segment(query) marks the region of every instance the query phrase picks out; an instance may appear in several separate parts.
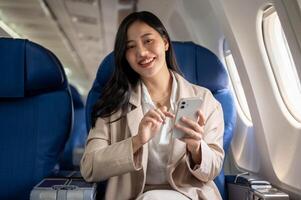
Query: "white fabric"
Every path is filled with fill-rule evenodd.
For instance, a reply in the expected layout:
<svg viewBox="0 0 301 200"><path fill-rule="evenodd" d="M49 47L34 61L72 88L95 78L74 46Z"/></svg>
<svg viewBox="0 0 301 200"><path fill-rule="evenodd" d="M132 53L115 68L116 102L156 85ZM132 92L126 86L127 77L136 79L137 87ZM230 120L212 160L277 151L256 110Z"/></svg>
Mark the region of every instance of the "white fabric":
<svg viewBox="0 0 301 200"><path fill-rule="evenodd" d="M136 200L160 200L164 199L169 200L189 200L189 198L178 192L173 190L152 190L147 192L146 192L139 196Z"/></svg>
<svg viewBox="0 0 301 200"><path fill-rule="evenodd" d="M159 133L157 134L149 141L148 146L149 153L148 154L148 161L146 177L146 184L167 184L166 168L170 151L171 131L173 124L173 119L167 118L165 122L162 126ZM145 85L141 81L142 87L142 104L143 114L147 113L150 109L154 109L156 107L153 102L147 89ZM169 111L174 113L175 107L175 103L177 92L177 82L174 76L173 72L171 72L172 78L173 79L172 84L172 89L171 93L170 102L171 107Z"/></svg>

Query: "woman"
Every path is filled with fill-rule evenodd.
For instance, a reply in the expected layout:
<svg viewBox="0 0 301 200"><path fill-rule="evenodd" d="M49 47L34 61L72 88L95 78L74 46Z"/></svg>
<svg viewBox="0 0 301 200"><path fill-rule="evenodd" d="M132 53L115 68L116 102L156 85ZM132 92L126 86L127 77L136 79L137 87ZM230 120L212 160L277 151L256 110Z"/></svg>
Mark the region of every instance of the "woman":
<svg viewBox="0 0 301 200"><path fill-rule="evenodd" d="M219 192L212 180L218 175L222 167L224 152L222 147L223 139L223 118L221 106L207 89L189 83L181 76L176 63L169 36L161 21L152 13L143 11L132 13L124 19L119 28L116 37L114 50L116 67L114 74L104 89L103 94L94 107L92 115L92 127L90 131L85 150L81 163L81 173L86 180L95 182L109 179L105 195L106 199L114 200L129 199L160 199L164 198L173 199L221 199ZM180 98L199 97L203 102L197 113L199 120L195 121L184 117L180 120L184 123L173 125L173 121L176 103ZM172 137L172 131L175 127L185 133L185 137L179 140Z"/></svg>

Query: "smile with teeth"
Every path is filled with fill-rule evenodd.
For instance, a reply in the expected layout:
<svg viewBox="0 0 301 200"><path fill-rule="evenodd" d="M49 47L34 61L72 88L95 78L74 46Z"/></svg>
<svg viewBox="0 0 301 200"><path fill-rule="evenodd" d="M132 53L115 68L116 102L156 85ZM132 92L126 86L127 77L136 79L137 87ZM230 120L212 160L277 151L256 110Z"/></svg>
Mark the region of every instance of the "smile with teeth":
<svg viewBox="0 0 301 200"><path fill-rule="evenodd" d="M154 60L154 56L153 58L148 58L140 61L139 64L142 65L146 65L150 63Z"/></svg>

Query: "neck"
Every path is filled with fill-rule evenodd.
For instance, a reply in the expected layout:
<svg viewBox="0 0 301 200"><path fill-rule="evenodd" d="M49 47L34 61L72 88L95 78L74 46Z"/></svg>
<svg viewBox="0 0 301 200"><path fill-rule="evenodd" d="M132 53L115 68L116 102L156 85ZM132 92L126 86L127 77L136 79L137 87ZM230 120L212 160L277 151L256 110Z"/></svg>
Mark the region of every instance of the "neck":
<svg viewBox="0 0 301 200"><path fill-rule="evenodd" d="M170 97L172 85L172 77L167 67L165 70L163 70L155 76L150 78L144 79L143 80L144 84L145 84L152 99L152 100L156 102L161 101Z"/></svg>

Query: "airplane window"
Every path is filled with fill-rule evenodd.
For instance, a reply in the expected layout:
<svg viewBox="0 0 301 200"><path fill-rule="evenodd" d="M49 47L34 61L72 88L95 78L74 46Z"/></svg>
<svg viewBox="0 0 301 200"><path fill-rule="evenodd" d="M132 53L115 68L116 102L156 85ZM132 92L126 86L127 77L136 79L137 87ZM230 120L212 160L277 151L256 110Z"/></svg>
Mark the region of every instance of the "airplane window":
<svg viewBox="0 0 301 200"><path fill-rule="evenodd" d="M224 39L223 47L224 57L227 68L230 78L230 85L235 94L238 109L238 114L240 114L243 119L247 120L248 123L252 123L252 121L249 109L245 95L240 78L238 73L237 68L235 63L230 49L228 45L226 40Z"/></svg>
<svg viewBox="0 0 301 200"><path fill-rule="evenodd" d="M295 64L293 59L280 21L276 11L274 7L270 7L264 12L263 21L263 36L265 45L268 55L271 67L274 74L275 79L282 98L289 111L296 120L301 122L301 106L300 102L301 98L301 89L300 80L297 73Z"/></svg>

